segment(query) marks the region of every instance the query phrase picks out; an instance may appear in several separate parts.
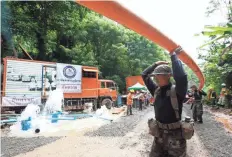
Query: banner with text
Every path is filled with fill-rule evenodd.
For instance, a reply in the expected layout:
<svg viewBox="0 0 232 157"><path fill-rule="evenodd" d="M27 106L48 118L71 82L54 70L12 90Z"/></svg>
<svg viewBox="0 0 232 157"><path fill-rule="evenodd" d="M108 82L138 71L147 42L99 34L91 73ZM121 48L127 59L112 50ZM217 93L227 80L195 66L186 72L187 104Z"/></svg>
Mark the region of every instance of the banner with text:
<svg viewBox="0 0 232 157"><path fill-rule="evenodd" d="M3 97L2 100L2 106L27 106L29 104L41 105L41 97L27 97L23 96L25 97Z"/></svg>
<svg viewBox="0 0 232 157"><path fill-rule="evenodd" d="M78 65L73 65L67 64L57 63L57 79L56 77L57 84L57 88L62 90L65 93L81 93L82 71L82 66Z"/></svg>

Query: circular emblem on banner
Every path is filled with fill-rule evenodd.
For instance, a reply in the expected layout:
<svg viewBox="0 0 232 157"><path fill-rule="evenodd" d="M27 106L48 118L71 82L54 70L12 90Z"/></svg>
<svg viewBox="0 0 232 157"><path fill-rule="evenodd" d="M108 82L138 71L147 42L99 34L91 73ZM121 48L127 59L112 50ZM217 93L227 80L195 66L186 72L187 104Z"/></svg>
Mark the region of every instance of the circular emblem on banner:
<svg viewBox="0 0 232 157"><path fill-rule="evenodd" d="M63 69L63 73L66 78L70 78L70 79L75 77L76 75L76 69L72 66L67 66Z"/></svg>

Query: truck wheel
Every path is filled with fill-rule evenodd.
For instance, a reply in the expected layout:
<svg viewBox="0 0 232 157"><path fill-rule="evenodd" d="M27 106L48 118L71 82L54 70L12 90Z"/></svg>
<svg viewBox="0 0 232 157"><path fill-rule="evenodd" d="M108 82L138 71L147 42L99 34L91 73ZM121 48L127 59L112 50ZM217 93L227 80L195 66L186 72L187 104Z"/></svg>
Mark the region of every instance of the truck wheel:
<svg viewBox="0 0 232 157"><path fill-rule="evenodd" d="M103 107L105 105L107 109L111 109L112 105L112 101L108 98L105 99L104 98L101 104Z"/></svg>

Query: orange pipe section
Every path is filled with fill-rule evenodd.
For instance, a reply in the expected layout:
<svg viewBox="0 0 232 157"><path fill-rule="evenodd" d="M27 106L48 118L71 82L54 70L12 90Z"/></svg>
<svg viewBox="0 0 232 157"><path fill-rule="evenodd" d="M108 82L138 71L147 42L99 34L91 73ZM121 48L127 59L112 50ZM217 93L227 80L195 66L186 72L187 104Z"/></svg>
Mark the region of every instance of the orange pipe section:
<svg viewBox="0 0 232 157"><path fill-rule="evenodd" d="M166 36L163 34L157 29L146 22L141 18L137 16L119 3L114 1L81 1L77 0L76 2L86 7L107 17L117 22L134 31L143 36L156 43L170 52L174 50L174 49L178 47L178 45ZM204 77L199 67L198 66L190 56L184 51L182 51L178 56L182 61L192 69L198 78L200 83L199 85L199 89L202 89L204 85Z"/></svg>

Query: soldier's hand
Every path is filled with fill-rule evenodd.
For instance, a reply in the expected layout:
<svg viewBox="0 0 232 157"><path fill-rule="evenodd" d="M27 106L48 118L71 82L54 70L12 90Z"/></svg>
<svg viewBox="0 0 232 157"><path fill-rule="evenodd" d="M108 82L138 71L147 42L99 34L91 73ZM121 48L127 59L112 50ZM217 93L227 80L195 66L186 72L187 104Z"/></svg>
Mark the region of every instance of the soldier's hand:
<svg viewBox="0 0 232 157"><path fill-rule="evenodd" d="M169 62L163 61L158 61L154 63L157 65L165 64L169 64Z"/></svg>
<svg viewBox="0 0 232 157"><path fill-rule="evenodd" d="M180 46L178 46L178 47L171 51L170 50L170 55L173 55L174 53L177 54L182 51L182 47Z"/></svg>

